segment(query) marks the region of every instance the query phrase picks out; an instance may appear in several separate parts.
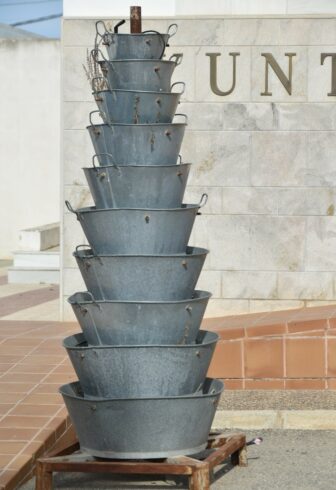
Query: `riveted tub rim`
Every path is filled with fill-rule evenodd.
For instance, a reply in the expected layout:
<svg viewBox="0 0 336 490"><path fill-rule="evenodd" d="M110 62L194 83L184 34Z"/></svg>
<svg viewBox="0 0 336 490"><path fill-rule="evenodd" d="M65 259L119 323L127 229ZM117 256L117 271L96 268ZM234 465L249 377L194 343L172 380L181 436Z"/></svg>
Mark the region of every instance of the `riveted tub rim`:
<svg viewBox="0 0 336 490"><path fill-rule="evenodd" d="M188 168L193 164L191 163L172 164L158 165L144 165L130 164L124 165L126 164L120 164L116 163L115 165L100 165L95 168L94 166L88 167L81 167L83 171L88 170L95 171L103 169L113 168L117 171L120 170L124 171L126 169L141 169L143 172L143 169L150 169L147 171L152 171L157 168L158 173L160 169L169 168L181 169L181 167Z"/></svg>
<svg viewBox="0 0 336 490"><path fill-rule="evenodd" d="M111 92L109 93L116 92L124 92L138 94L155 94L159 96L161 95L172 96L177 96L182 94L179 92L156 91L152 90L148 91L143 90L119 89L101 89L103 90L98 90L92 91L92 95L104 92Z"/></svg>
<svg viewBox="0 0 336 490"><path fill-rule="evenodd" d="M73 252L73 256L82 259L101 258L106 257L123 258L121 257L148 258L156 258L160 259L165 258L167 259L180 258L184 259L207 255L209 252L209 250L204 248L199 247L187 246L187 251L183 253L161 254L134 254L136 253L128 254L94 254L91 247L85 249L79 250ZM188 249L190 251L188 254Z"/></svg>
<svg viewBox="0 0 336 490"><path fill-rule="evenodd" d="M128 349L135 349L139 348L149 350L154 348L159 349L176 349L180 350L187 349L195 349L215 344L217 343L220 337L216 332L205 330L199 330L195 342L187 344L110 344L88 345L85 339L85 335L81 332L74 334L63 339L62 344L65 349L79 351L95 350ZM200 334L204 336L200 343L195 343ZM75 346L70 344L75 340L79 342ZM207 338L207 341L203 340ZM87 344L85 345L79 345L81 344Z"/></svg>
<svg viewBox="0 0 336 490"><path fill-rule="evenodd" d="M96 206L92 206L81 208L76 209L76 213L85 214L85 213L102 212L112 212L110 211L117 212L130 211L134 212L137 211L149 213L164 212L178 212L186 210L195 210L199 208L201 204L183 204L178 208L131 208L127 207L111 208L96 208Z"/></svg>
<svg viewBox="0 0 336 490"><path fill-rule="evenodd" d="M76 304L84 305L93 304L110 304L108 303L117 304L130 304L149 305L153 305L157 306L161 305L178 304L186 304L203 300L208 300L212 297L212 293L208 291L202 290L196 290L193 292L200 295L192 298L176 300L159 300L155 301L149 300L135 300L103 299L99 299L95 300L91 299L75 301L75 296L81 294L89 294L88 291L82 291L74 293L67 298L68 303L72 305L76 306Z"/></svg>
<svg viewBox="0 0 336 490"><path fill-rule="evenodd" d="M71 393L68 391L78 388L82 389L79 381L77 381L65 384L59 387L59 392L62 396L87 402L88 404L92 404L93 402L101 404L122 401L126 402L133 401L166 401L173 400L202 399L218 397L224 390L224 382L219 379L206 377L201 389L197 392L183 395L159 397L150 396L146 397L138 397L108 398L96 397L84 398L84 395L80 396L75 394L75 392ZM206 384L209 384L209 388L212 388L213 393L204 393L201 391Z"/></svg>
<svg viewBox="0 0 336 490"><path fill-rule="evenodd" d="M155 130L155 128L164 127L185 127L189 124L185 123L138 123L134 124L124 123L112 123L108 124L102 123L98 123L100 124L89 125L85 127L90 131L90 130L95 131L95 128L105 126L108 128L115 127L123 127L142 128L146 127L148 128L153 127Z"/></svg>

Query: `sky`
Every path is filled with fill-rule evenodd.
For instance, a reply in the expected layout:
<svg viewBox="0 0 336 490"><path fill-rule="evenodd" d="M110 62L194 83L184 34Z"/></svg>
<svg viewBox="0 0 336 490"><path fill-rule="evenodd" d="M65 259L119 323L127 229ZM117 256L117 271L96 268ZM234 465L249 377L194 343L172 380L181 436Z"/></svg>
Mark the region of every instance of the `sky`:
<svg viewBox="0 0 336 490"><path fill-rule="evenodd" d="M62 0L0 0L0 23L11 24L17 22L28 20L55 14L62 14ZM60 38L61 18L54 19L20 26L17 27L25 30L48 37L55 38Z"/></svg>

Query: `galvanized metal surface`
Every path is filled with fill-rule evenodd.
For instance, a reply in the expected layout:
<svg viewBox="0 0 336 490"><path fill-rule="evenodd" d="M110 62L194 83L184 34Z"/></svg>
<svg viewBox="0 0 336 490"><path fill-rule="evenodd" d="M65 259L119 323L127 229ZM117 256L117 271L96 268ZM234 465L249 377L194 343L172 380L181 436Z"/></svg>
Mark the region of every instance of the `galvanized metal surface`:
<svg viewBox="0 0 336 490"><path fill-rule="evenodd" d="M110 89L116 89L137 90L161 92L169 92L171 85L171 81L172 75L176 67L181 63L183 54L174 54L167 60L154 60L138 59L126 60L128 59L108 61L99 59L99 53L102 54L100 50L93 50L92 55L94 59L100 66L101 71L107 82Z"/></svg>
<svg viewBox="0 0 336 490"><path fill-rule="evenodd" d="M66 201L67 208L75 214L95 255L108 254L157 254L180 253L185 252L196 216L207 196L203 194L200 204L183 204L180 208L162 209L124 209L120 208L98 209L94 207L80 208L74 211L68 201Z"/></svg>
<svg viewBox="0 0 336 490"><path fill-rule="evenodd" d="M151 458L161 458L184 454L194 454L204 449L206 445L208 436L220 396L224 386L221 380L206 379L201 391L192 395L173 397L161 397L118 399L85 399L79 383L72 383L62 386L60 390L79 438L81 449L92 455L99 457L124 459Z"/></svg>
<svg viewBox="0 0 336 490"><path fill-rule="evenodd" d="M199 390L204 381L219 336L213 332L199 331L196 343L185 345L112 345L88 346L84 336L82 333L67 337L63 342L79 380L81 386L86 397L121 398L156 396L174 396L191 394Z"/></svg>
<svg viewBox="0 0 336 490"><path fill-rule="evenodd" d="M119 166L115 165L105 166L95 166L83 169L95 204L98 209L104 209L117 207L120 208L176 208L181 206L190 169L191 164L179 164L181 165L149 166Z"/></svg>
<svg viewBox="0 0 336 490"><path fill-rule="evenodd" d="M74 255L87 288L96 299L117 299L142 301L147 300L156 301L189 299L192 295L206 257L208 250L194 247L187 247L186 253L177 254L145 255L105 255L95 256L91 249L81 249L79 245Z"/></svg>
<svg viewBox="0 0 336 490"><path fill-rule="evenodd" d="M158 344L188 344L195 341L208 301L211 296L209 292L196 290L189 299L176 301L148 301L144 302L112 300L108 301L95 300L91 294L87 292L73 294L68 300L72 307L87 341L90 345L138 345L145 344L149 345Z"/></svg>
<svg viewBox="0 0 336 490"><path fill-rule="evenodd" d="M171 24L168 28L167 33L162 34L155 31L146 31L139 34L115 33L108 30L104 22L100 20L101 21L96 22L96 29L97 37L106 48L107 53L110 60L121 59L161 59L170 38L176 34L177 30L177 24Z"/></svg>
<svg viewBox="0 0 336 490"><path fill-rule="evenodd" d="M172 85L169 92L155 92L135 90L95 90L95 85L97 78L94 78L92 82L93 94L99 110L103 119L105 124L122 123L128 124L161 123L171 123L179 103L180 98L184 91L185 82L177 82ZM172 92L171 90L178 85L182 85L182 92Z"/></svg>
<svg viewBox="0 0 336 490"><path fill-rule="evenodd" d="M111 163L111 159L103 155L112 154L114 158L114 163L121 165L133 164L150 165L172 165L176 163L180 150L186 126L186 122L183 123L159 124L114 124L110 125L104 124L92 124L87 127L96 153L100 155L99 159L100 165L107 165ZM92 122L91 115L89 120Z"/></svg>

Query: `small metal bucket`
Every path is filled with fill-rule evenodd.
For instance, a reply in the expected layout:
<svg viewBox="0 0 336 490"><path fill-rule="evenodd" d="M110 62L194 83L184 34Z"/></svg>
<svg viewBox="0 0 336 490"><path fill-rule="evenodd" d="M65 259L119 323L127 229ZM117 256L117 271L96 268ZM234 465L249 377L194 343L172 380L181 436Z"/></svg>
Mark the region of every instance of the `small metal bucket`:
<svg viewBox="0 0 336 490"><path fill-rule="evenodd" d="M156 31L150 30L139 33L132 34L118 33L118 31L112 32L107 29L104 21L100 20L96 22L96 39L100 38L100 42L105 46L110 60L121 59L161 59L170 38L176 34L177 30L177 24L171 24L168 28L167 33L163 34ZM104 31L103 33L99 32L99 27L100 23L103 27ZM115 28L117 30L122 21Z"/></svg>
<svg viewBox="0 0 336 490"><path fill-rule="evenodd" d="M91 193L97 209L117 208L151 208L156 209L180 207L182 202L189 173L191 164L187 164L156 166L120 166L116 165L102 166L96 166L94 160L99 155L94 155L93 160L93 167L87 168L83 168ZM107 155L112 159L112 155Z"/></svg>
<svg viewBox="0 0 336 490"><path fill-rule="evenodd" d="M168 345L177 344L188 344L195 341L206 307L211 296L209 292L196 290L190 298L184 300L166 301L148 301L144 302L111 300L95 300L92 294L88 292L75 293L67 300L71 305L87 341L91 345L119 345L164 344Z"/></svg>
<svg viewBox="0 0 336 490"><path fill-rule="evenodd" d="M169 60L127 59L115 60L111 61L107 60L99 49L93 49L91 54L95 62L100 65L101 72L106 79L110 89L139 90L144 91L169 92L171 85L171 81L172 75L176 67L181 63L183 55L180 53L171 55ZM103 59L99 59L98 54L100 53Z"/></svg>
<svg viewBox="0 0 336 490"><path fill-rule="evenodd" d="M95 255L106 254L157 254L180 253L185 252L196 216L200 208L206 203L207 195L203 194L199 204L183 204L180 208L160 209L124 209L120 208L100 209L89 207L74 210L67 200L66 207L75 214Z"/></svg>
<svg viewBox="0 0 336 490"><path fill-rule="evenodd" d="M207 441L220 396L224 388L223 381L207 378L199 392L190 395L171 397L157 397L122 399L109 399L103 398L85 399L79 382L63 385L60 390L79 439L81 450L97 457L116 459L139 459L162 458L179 455L195 454L206 448Z"/></svg>
<svg viewBox="0 0 336 490"><path fill-rule="evenodd" d="M99 111L94 111L90 113L90 124L87 128L89 132L96 154L104 156L99 156L99 161L101 165L109 165L110 159L103 155L113 154L114 162L120 165L134 164L147 165L172 165L176 163L180 150L187 122L187 116L183 114L175 114L185 118L185 122L181 123L139 124L93 124L92 119L92 113L99 113Z"/></svg>
<svg viewBox="0 0 336 490"><path fill-rule="evenodd" d="M74 255L87 288L96 299L118 300L157 301L179 300L191 298L204 263L208 250L194 247L187 247L186 253L174 254L140 255L94 255L91 249L79 249L84 245L76 246Z"/></svg>
<svg viewBox="0 0 336 490"><path fill-rule="evenodd" d="M68 337L62 341L77 375L85 397L120 398L127 398L155 396L176 396L190 394L200 389L206 376L219 336L213 332L199 331L197 338L195 343L186 345L118 345L88 346L84 336L82 333Z"/></svg>
<svg viewBox="0 0 336 490"><path fill-rule="evenodd" d="M123 90L119 89L111 90L100 90L96 89L96 81L103 77L95 77L92 81L93 94L102 118L106 124L121 123L128 124L171 123L179 103L180 98L184 91L185 86L184 82L175 82L171 87L169 92L160 92L133 90ZM182 92L172 92L173 88L180 84L182 85Z"/></svg>

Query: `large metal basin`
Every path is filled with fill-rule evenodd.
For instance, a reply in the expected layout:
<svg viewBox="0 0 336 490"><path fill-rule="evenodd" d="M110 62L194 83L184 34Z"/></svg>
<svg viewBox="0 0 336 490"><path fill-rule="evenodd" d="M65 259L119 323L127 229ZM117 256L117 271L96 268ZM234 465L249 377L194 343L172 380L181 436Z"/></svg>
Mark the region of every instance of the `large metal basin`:
<svg viewBox="0 0 336 490"><path fill-rule="evenodd" d="M119 59L161 59L169 40L177 31L177 24L171 24L168 29L167 33L161 33L151 30L140 33L133 33L131 34L115 32L109 32L103 20L96 21L97 40L105 46L110 60Z"/></svg>
<svg viewBox="0 0 336 490"><path fill-rule="evenodd" d="M103 166L95 166L83 169L95 204L98 209L116 208L176 208L181 206L190 169L191 164L181 164L179 165L151 166L119 166L115 165Z"/></svg>
<svg viewBox="0 0 336 490"><path fill-rule="evenodd" d="M101 71L107 82L108 86L111 90L115 89L132 90L152 91L157 92L169 92L171 85L171 78L176 67L181 63L183 54L174 54L167 60L128 59L107 61L106 59L99 59L98 54L99 50L93 50L92 55L94 59L100 66Z"/></svg>
<svg viewBox="0 0 336 490"><path fill-rule="evenodd" d="M144 302L109 300L95 300L89 292L75 293L68 300L72 307L87 341L90 345L117 345L188 344L195 341L211 293L204 291L195 291L189 299L170 301L148 301Z"/></svg>
<svg viewBox="0 0 336 490"><path fill-rule="evenodd" d="M120 208L100 209L93 207L81 208L74 211L68 201L66 201L67 208L76 214L77 218L94 253L98 255L105 254L143 254L180 253L185 252L195 219L202 205L202 201L198 204L183 204L180 208L162 209L124 209Z"/></svg>
<svg viewBox="0 0 336 490"><path fill-rule="evenodd" d="M119 123L132 124L163 123L171 123L184 90L184 82L177 82L172 85L171 90L180 83L183 87L181 92L160 92L133 90L123 90L119 89L109 90L96 90L96 82L100 77L92 79L93 94L104 123L108 124Z"/></svg>
<svg viewBox="0 0 336 490"><path fill-rule="evenodd" d="M90 397L115 398L128 398L154 396L174 396L190 394L198 390L204 381L219 337L213 332L199 331L195 343L186 345L114 345L88 346L85 337L82 333L67 337L63 342L79 380L85 396Z"/></svg>
<svg viewBox="0 0 336 490"><path fill-rule="evenodd" d="M148 165L173 165L176 163L180 150L187 122L186 116L182 115L185 119L184 123L136 124L92 124L91 112L90 117L91 124L87 127L96 153L101 165L109 165L111 161L107 154L112 154L114 158L114 163L121 165L133 164Z"/></svg>
<svg viewBox="0 0 336 490"><path fill-rule="evenodd" d="M219 380L207 379L199 392L191 395L172 397L158 397L123 399L85 399L81 388L78 382L63 385L60 390L79 439L81 449L96 457L124 459L135 459L164 458L169 456L194 454L205 449L211 426L219 399L224 387L223 382Z"/></svg>
<svg viewBox="0 0 336 490"><path fill-rule="evenodd" d="M110 299L146 301L150 300L154 301L179 300L191 298L205 260L208 250L194 247L187 247L186 253L174 254L140 255L94 255L91 249L82 249L78 247L74 255L87 288L96 299Z"/></svg>

